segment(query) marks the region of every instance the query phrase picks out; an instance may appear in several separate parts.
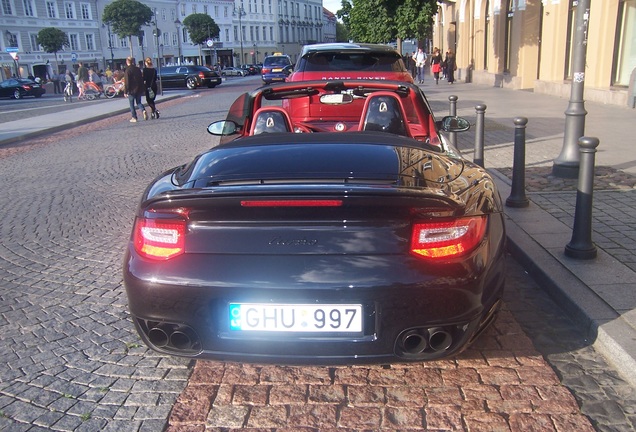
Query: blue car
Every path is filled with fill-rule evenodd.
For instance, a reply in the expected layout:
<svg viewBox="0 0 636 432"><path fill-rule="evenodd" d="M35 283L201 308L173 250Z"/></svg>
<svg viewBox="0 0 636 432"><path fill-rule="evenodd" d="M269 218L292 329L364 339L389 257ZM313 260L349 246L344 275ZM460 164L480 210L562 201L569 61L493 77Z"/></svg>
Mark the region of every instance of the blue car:
<svg viewBox="0 0 636 432"><path fill-rule="evenodd" d="M262 79L265 84L270 84L273 82L284 82L291 72L292 66L291 60L289 56L280 54L277 54L268 56L264 59L262 71Z"/></svg>

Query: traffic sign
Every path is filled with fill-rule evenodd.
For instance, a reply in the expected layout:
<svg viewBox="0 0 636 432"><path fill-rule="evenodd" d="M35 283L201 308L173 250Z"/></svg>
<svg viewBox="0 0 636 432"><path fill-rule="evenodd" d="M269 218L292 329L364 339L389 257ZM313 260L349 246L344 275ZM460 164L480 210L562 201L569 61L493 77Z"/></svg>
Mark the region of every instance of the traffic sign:
<svg viewBox="0 0 636 432"><path fill-rule="evenodd" d="M77 59L77 53L73 52L71 54L71 58L72 62L75 62Z"/></svg>
<svg viewBox="0 0 636 432"><path fill-rule="evenodd" d="M19 60L18 52L16 51L13 51L9 52L9 53L14 60Z"/></svg>
<svg viewBox="0 0 636 432"><path fill-rule="evenodd" d="M16 53L20 50L16 47L6 47L5 50L8 53Z"/></svg>
<svg viewBox="0 0 636 432"><path fill-rule="evenodd" d="M212 39L208 39L206 43L207 46L209 47L213 47L214 45L214 41Z"/></svg>

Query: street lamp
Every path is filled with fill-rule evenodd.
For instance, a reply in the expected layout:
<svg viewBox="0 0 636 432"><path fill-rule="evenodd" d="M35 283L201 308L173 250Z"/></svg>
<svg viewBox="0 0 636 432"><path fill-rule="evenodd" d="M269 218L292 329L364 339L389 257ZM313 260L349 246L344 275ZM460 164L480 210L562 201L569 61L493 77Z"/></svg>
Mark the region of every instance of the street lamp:
<svg viewBox="0 0 636 432"><path fill-rule="evenodd" d="M240 47L240 51L241 55L240 62L239 66L243 64L244 59L243 48L243 34L242 21L242 17L246 15L246 13L241 5L238 9L234 8L233 16L238 16L239 21L239 25Z"/></svg>
<svg viewBox="0 0 636 432"><path fill-rule="evenodd" d="M111 70L114 70L114 55L112 43L112 35L111 31L110 22L105 25L107 26L108 36L108 47L110 51L111 57L111 65L110 63ZM101 27L104 27L103 23Z"/></svg>
<svg viewBox="0 0 636 432"><path fill-rule="evenodd" d="M181 64L181 43L180 34L181 22L178 18L174 21L174 25L175 24L177 29L178 43L178 64Z"/></svg>
<svg viewBox="0 0 636 432"><path fill-rule="evenodd" d="M157 18L157 8L155 8L154 13L154 31L153 33L155 37L155 43L157 51L157 62L156 67L159 68L161 67L160 60L160 55L159 36L161 35L161 31L158 27ZM160 94L163 95L163 91L161 77L159 73L159 87L158 89Z"/></svg>

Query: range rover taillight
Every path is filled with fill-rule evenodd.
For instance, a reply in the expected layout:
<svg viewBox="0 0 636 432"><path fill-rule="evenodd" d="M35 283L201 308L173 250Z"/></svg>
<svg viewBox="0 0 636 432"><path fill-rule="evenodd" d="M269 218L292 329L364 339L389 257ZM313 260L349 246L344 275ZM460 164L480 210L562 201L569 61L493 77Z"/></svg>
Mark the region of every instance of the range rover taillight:
<svg viewBox="0 0 636 432"><path fill-rule="evenodd" d="M417 256L431 259L454 258L467 253L474 249L483 239L486 229L487 221L486 216L462 218L451 221L435 222L424 222L414 224L412 234L410 252Z"/></svg>
<svg viewBox="0 0 636 432"><path fill-rule="evenodd" d="M133 233L133 242L136 252L143 257L156 260L168 260L184 253L185 251L185 236L187 223L185 219L163 219L137 218L135 222Z"/></svg>

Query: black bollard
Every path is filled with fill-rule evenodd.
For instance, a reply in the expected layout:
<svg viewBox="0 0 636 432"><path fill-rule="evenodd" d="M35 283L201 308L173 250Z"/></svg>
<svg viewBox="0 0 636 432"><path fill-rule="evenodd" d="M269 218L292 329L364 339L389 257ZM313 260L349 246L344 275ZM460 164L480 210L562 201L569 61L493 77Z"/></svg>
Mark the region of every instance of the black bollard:
<svg viewBox="0 0 636 432"><path fill-rule="evenodd" d="M525 130L528 119L524 117L518 117L514 119L515 128L514 141L514 151L511 193L506 202L506 206L519 208L529 206L529 201L525 194Z"/></svg>
<svg viewBox="0 0 636 432"><path fill-rule="evenodd" d="M578 142L580 154L580 161L577 192L575 213L572 237L570 242L565 247L565 255L572 258L581 259L592 259L597 257L597 250L591 239L592 229L593 191L595 156L596 148L599 144L598 138L584 136L579 138Z"/></svg>
<svg viewBox="0 0 636 432"><path fill-rule="evenodd" d="M476 112L476 133L475 138L474 157L473 162L482 167L484 167L484 119L486 108L486 104L480 104L475 106Z"/></svg>
<svg viewBox="0 0 636 432"><path fill-rule="evenodd" d="M459 97L455 95L451 95L448 97L449 101L449 115L452 116L456 116L457 114L456 104ZM457 148L457 136L455 132L450 132L449 134L449 138L452 146Z"/></svg>

